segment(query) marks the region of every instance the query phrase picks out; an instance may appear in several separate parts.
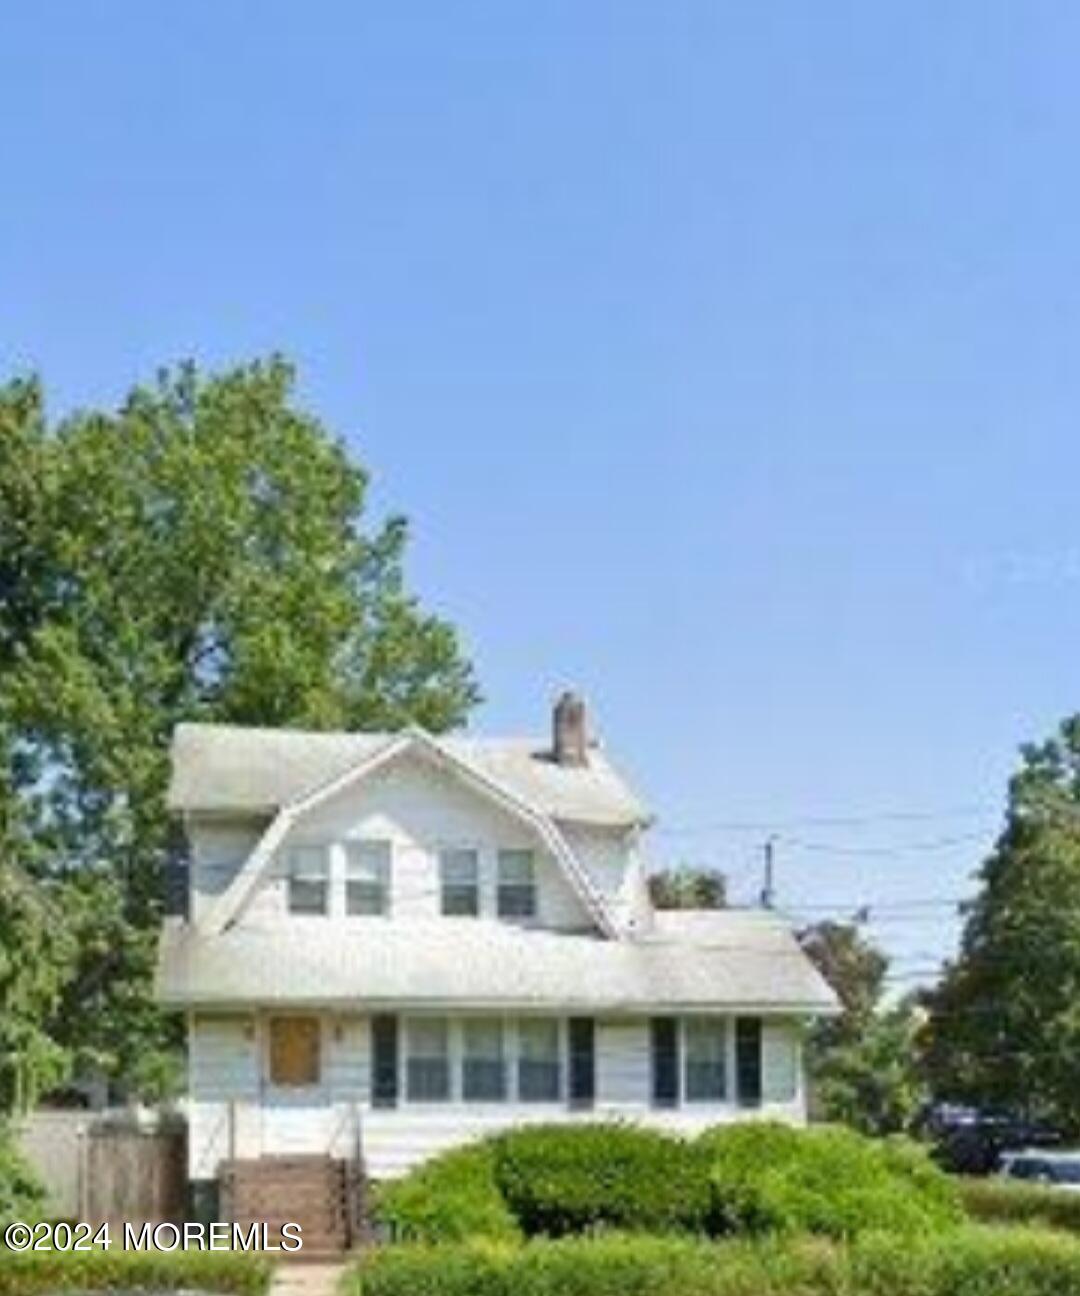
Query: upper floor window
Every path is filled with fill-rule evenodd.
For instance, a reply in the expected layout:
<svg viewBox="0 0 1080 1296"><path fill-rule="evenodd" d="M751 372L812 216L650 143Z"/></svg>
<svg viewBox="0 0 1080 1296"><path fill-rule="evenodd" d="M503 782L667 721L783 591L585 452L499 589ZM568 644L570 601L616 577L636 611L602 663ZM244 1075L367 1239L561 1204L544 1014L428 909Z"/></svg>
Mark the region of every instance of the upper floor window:
<svg viewBox="0 0 1080 1296"><path fill-rule="evenodd" d="M727 1038L726 1023L722 1018L688 1018L684 1024L685 1064L685 1096L687 1101L723 1101L726 1096L726 1064Z"/></svg>
<svg viewBox="0 0 1080 1296"><path fill-rule="evenodd" d="M419 1102L448 1101L451 1097L449 1036L448 1023L445 1018L414 1018L408 1021L406 1067L407 1093L409 1100Z"/></svg>
<svg viewBox="0 0 1080 1296"><path fill-rule="evenodd" d="M351 916L387 915L390 908L391 846L389 841L348 841L345 846L346 869L345 886L345 913Z"/></svg>
<svg viewBox="0 0 1080 1296"><path fill-rule="evenodd" d="M537 901L533 856L531 850L499 850L498 861L497 911L500 918L519 919L530 919L536 917Z"/></svg>
<svg viewBox="0 0 1080 1296"><path fill-rule="evenodd" d="M288 910L291 914L306 915L327 915L329 905L329 860L327 850L322 846L298 846L288 852L287 899Z"/></svg>
<svg viewBox="0 0 1080 1296"><path fill-rule="evenodd" d="M441 899L441 913L448 916L477 916L480 910L479 895L479 863L477 851L472 849L451 849L440 852Z"/></svg>

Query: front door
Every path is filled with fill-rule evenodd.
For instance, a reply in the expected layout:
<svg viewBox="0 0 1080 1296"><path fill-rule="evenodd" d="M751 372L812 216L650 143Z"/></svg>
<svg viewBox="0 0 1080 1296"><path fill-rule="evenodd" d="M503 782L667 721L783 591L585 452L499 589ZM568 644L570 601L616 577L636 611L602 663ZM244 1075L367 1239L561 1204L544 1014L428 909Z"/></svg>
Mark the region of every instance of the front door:
<svg viewBox="0 0 1080 1296"><path fill-rule="evenodd" d="M264 1075L262 1149L263 1156L328 1154L332 1137L327 1066L327 1034L325 1020L315 1013L283 1013L269 1015L265 1020L263 1051L263 1071Z"/></svg>

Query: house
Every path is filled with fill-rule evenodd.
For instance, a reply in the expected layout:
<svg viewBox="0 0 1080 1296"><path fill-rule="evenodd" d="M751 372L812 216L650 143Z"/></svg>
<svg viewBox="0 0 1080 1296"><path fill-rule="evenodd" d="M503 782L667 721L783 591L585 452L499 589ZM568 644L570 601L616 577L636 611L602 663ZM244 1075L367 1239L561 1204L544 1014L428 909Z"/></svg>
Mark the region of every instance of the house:
<svg viewBox="0 0 1080 1296"><path fill-rule="evenodd" d="M455 1143L514 1122L628 1117L682 1132L741 1117L806 1118L800 1038L807 1019L833 1010L834 998L780 918L766 911L653 911L640 845L651 818L597 743L588 740L584 705L568 693L556 703L552 740L437 738L417 729L395 734L302 732L185 723L174 734L170 805L181 816L190 847L188 915L167 923L160 954L159 998L187 1014L189 1053L189 1171L196 1185L213 1184L224 1166L312 1156L361 1162L369 1176L390 1176Z"/></svg>

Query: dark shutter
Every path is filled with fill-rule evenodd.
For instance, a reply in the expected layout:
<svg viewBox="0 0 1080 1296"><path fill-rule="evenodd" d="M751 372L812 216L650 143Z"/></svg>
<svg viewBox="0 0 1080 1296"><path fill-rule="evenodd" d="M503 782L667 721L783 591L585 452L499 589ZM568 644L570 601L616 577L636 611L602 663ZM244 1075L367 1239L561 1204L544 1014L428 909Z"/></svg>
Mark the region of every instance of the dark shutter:
<svg viewBox="0 0 1080 1296"><path fill-rule="evenodd" d="M391 1108L398 1104L398 1018L392 1015L380 1015L372 1018L372 1105L378 1108Z"/></svg>
<svg viewBox="0 0 1080 1296"><path fill-rule="evenodd" d="M572 1107L584 1108L593 1107L595 1100L595 1024L593 1018L570 1018L569 1026L569 1102Z"/></svg>
<svg viewBox="0 0 1080 1296"><path fill-rule="evenodd" d="M762 1025L761 1018L737 1018L736 1027L736 1057L737 1099L741 1106L760 1106L762 1095Z"/></svg>
<svg viewBox="0 0 1080 1296"><path fill-rule="evenodd" d="M652 1087L652 1105L659 1107L674 1107L678 1105L679 1095L679 1059L677 1021L673 1018L661 1017L651 1019Z"/></svg>

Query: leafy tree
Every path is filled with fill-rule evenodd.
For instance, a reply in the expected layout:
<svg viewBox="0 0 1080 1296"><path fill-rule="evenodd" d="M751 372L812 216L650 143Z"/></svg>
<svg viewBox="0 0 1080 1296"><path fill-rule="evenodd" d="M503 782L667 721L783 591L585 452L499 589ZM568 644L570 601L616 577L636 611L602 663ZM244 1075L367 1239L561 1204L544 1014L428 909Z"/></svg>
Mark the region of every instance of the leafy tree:
<svg viewBox="0 0 1080 1296"><path fill-rule="evenodd" d="M1080 1135L1080 1088L1077 1084L1077 1059L1080 1055L1080 717L1071 717L1046 743L1023 747L1021 766L1010 782L1005 827L980 872L981 889L968 914L959 955L928 1002L931 1012L925 1061L937 1096L1012 1112L1019 1117L1047 1121L1072 1136Z"/></svg>
<svg viewBox="0 0 1080 1296"><path fill-rule="evenodd" d="M719 871L682 866L674 869L660 870L649 875L648 881L650 896L656 908L668 910L681 909L721 909L726 907L726 877Z"/></svg>
<svg viewBox="0 0 1080 1296"><path fill-rule="evenodd" d="M888 966L887 957L851 924L824 921L805 929L800 935L801 945L840 999L841 1012L834 1018L818 1021L807 1039L807 1060L815 1112L825 1119L845 1123L864 1133L880 1135L905 1131L911 1126L923 1101L923 1087L919 1074L916 1042L920 1020L913 1002L907 1001L886 1010L881 1005Z"/></svg>
<svg viewBox="0 0 1080 1296"><path fill-rule="evenodd" d="M178 720L194 719L319 728L397 728L413 721L437 732L460 724L479 696L453 628L424 611L406 588L402 564L408 530L397 516L374 528L364 522L367 475L337 440L292 401L292 369L276 358L205 378L190 364L132 392L118 410L79 413L48 427L39 383L19 380L0 391L0 812L18 825L27 870L65 885L80 958L59 1022L66 1044L130 1080L141 1060L167 1047L170 1036L148 995L166 862L179 843L164 807L168 739Z"/></svg>
<svg viewBox="0 0 1080 1296"><path fill-rule="evenodd" d="M825 1048L859 1039L868 1025L882 997L889 960L879 949L861 935L856 925L826 920L808 927L799 934L800 945L839 998L841 1011L835 1018L823 1020L816 1033L817 1040Z"/></svg>
<svg viewBox="0 0 1080 1296"><path fill-rule="evenodd" d="M906 1132L913 1127L926 1101L926 1090L918 1064L918 1040L923 1018L914 1002L906 1000L891 1008L878 1010L868 1018L857 1037L845 1043L823 1046L819 1040L811 1050L811 1066L816 1085L816 1100L826 1118L850 1126L868 1135L883 1135Z"/></svg>
<svg viewBox="0 0 1080 1296"><path fill-rule="evenodd" d="M61 1003L64 984L72 972L73 949L69 925L57 902L10 860L0 857L0 1113L19 1113L31 1107L39 1093L57 1083L67 1075L69 1056L51 1035L48 1026Z"/></svg>

